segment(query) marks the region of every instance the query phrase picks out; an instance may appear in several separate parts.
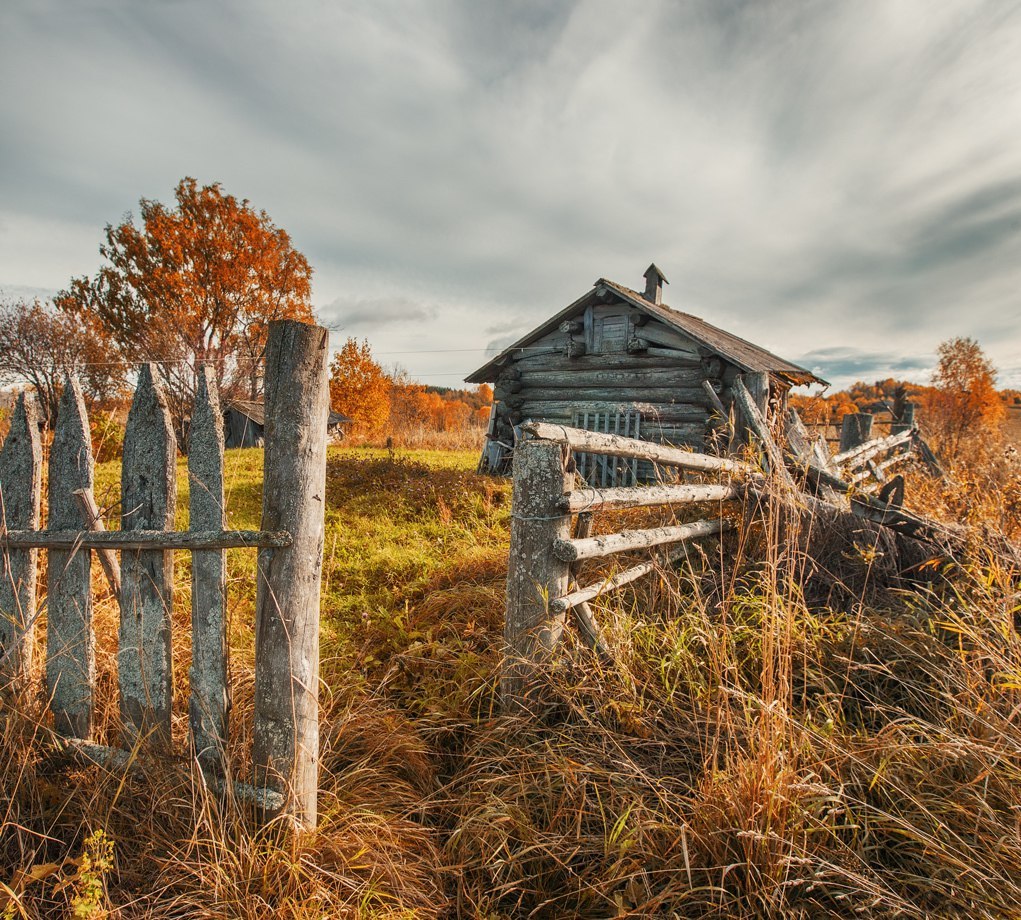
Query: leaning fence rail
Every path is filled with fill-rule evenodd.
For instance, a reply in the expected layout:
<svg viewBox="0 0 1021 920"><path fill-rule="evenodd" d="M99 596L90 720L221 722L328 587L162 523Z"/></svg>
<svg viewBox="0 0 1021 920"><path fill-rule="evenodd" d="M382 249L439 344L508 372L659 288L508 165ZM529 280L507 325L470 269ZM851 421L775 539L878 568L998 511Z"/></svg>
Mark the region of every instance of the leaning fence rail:
<svg viewBox="0 0 1021 920"><path fill-rule="evenodd" d="M326 329L285 320L269 324L266 371L266 438L262 525L258 532L225 528L222 421L212 374L201 373L193 412L189 446L190 530L174 531L177 444L155 366L141 367L125 435L120 530L105 531L93 493L93 460L88 419L79 383L68 379L61 400L50 453L47 527L39 530L42 455L34 409L21 395L0 458L0 679L22 684L28 678L34 627L42 609L34 597L39 549L47 550L46 688L55 729L67 750L115 764L132 762L128 748L160 753L171 749L172 665L173 549L192 552L192 660L189 707L190 746L211 786L223 788L228 771L224 761L230 704L227 668L225 549L250 547L259 553L257 580L254 743L255 785L235 784L270 813L285 812L300 826L315 826L318 777L319 588L322 561L328 397ZM90 575L92 551L96 551L120 605L118 676L123 748L105 748L92 742L96 675Z"/></svg>
<svg viewBox="0 0 1021 920"><path fill-rule="evenodd" d="M598 624L588 602L618 589L655 570L657 561L647 560L585 587L577 585L576 564L582 560L608 557L618 553L668 547L667 560L675 560L685 555L675 547L722 532L729 526L720 513L719 503L735 500L744 493L736 482L659 484L645 486L596 488L583 484L576 488L574 452L647 461L674 469L736 477L755 473L751 466L739 460L702 454L660 444L541 422L527 422L521 427L527 438L519 443L514 454L511 534L504 637L506 653L500 688L505 707L523 704L536 665L550 657L565 626L567 612L573 613L583 638L598 651L605 652ZM714 505L711 517L690 523L596 535L591 532L593 511L701 503ZM574 536L570 531L576 515L578 523Z"/></svg>

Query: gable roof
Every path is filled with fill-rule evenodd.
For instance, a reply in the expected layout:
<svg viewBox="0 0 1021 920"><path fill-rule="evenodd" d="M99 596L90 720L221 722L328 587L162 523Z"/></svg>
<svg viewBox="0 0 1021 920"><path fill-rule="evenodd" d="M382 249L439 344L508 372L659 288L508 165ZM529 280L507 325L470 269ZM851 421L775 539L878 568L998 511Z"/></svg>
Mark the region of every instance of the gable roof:
<svg viewBox="0 0 1021 920"><path fill-rule="evenodd" d="M581 312L592 303L598 302L601 287L611 291L627 304L659 320L669 327L687 336L746 372L768 372L787 378L792 384L827 383L809 370L786 360L761 347L711 324L700 318L674 309L664 304L653 304L636 291L601 277L590 291L546 321L464 379L469 383L480 383L494 380L506 362L514 353L528 348L531 343L558 328L561 322Z"/></svg>

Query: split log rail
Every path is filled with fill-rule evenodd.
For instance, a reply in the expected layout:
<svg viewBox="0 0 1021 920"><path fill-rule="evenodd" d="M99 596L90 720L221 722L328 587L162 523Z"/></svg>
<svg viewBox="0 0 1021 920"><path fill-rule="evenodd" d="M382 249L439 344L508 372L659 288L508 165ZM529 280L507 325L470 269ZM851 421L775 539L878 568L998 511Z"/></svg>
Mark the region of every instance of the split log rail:
<svg viewBox="0 0 1021 920"><path fill-rule="evenodd" d="M269 818L282 812L303 828L315 827L317 816L318 754L319 593L322 562L328 401L326 329L312 325L284 320L270 323L266 357L266 409L262 530L230 530L225 527L223 429L215 381L210 368L203 368L192 412L188 453L190 530L174 531L177 444L157 368L142 365L127 423L122 464L120 530L106 531L93 492L94 467L88 418L79 382L68 379L60 403L49 459L47 526L40 530L43 455L34 403L20 396L0 457L0 683L25 684L30 674L35 625L43 609L35 597L39 549L47 550L45 679L50 711L63 749L107 766L135 762L134 751L153 757L172 753L172 614L175 587L173 549L192 552L189 732L191 750L211 788L226 789L232 770L225 757L228 735L229 693L225 549L248 548L258 551L255 630L254 784L233 783L236 795L253 800ZM93 742L96 676L90 564L95 550L120 607L117 662L122 734L120 749Z"/></svg>
<svg viewBox="0 0 1021 920"><path fill-rule="evenodd" d="M582 637L599 652L606 651L589 602L623 587L667 564L686 558L686 545L697 539L720 535L729 527L722 515L722 503L740 499L744 490L734 479L756 473L750 465L732 458L707 455L655 443L542 422L526 422L521 428L527 437L518 444L514 455L511 535L504 639L506 655L501 676L501 695L505 708L527 707L528 689L538 664L549 659L566 624L566 614L572 611ZM576 484L574 456L578 453L650 462L679 470L725 477L727 482L662 484L630 487L593 488ZM592 535L592 513L630 508L700 504L711 506L707 518L690 523ZM660 548L668 548L663 561L648 559L584 587L577 585L575 566L581 560L606 558L620 553ZM579 523L572 537L572 525L576 515Z"/></svg>

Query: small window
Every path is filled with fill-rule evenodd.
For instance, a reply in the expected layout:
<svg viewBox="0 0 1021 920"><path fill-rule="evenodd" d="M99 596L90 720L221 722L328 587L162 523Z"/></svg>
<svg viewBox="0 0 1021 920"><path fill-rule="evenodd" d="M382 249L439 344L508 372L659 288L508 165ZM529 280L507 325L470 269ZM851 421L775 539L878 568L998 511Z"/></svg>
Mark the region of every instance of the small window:
<svg viewBox="0 0 1021 920"><path fill-rule="evenodd" d="M602 354L626 351L629 334L629 320L627 315L614 315L596 319L593 340L595 353Z"/></svg>

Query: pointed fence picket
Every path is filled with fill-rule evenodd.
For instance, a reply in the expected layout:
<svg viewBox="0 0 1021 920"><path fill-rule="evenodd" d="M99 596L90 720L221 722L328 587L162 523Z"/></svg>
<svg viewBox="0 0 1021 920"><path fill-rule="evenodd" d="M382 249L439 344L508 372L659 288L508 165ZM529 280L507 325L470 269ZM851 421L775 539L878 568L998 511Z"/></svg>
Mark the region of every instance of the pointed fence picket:
<svg viewBox="0 0 1021 920"><path fill-rule="evenodd" d="M0 452L0 523L4 528L33 530L39 526L41 487L42 455L36 411L33 404L22 393L13 414L9 433ZM0 681L14 679L23 680L31 667L32 639L31 635L35 613L37 549L32 548L13 549L0 558L0 657ZM3 483L11 483L15 487L5 489Z"/></svg>
<svg viewBox="0 0 1021 920"><path fill-rule="evenodd" d="M214 378L209 368L201 373L189 431L190 530L175 532L176 441L156 368L146 364L140 370L125 436L120 531L104 531L93 494L93 460L88 420L79 383L71 378L64 387L50 453L47 528L39 530L41 455L37 422L31 402L21 397L0 455L0 684L24 684L28 677L33 625L40 612L34 596L38 547L48 550L46 686L56 732L65 737L67 749L93 761L127 765L138 762L123 749L99 747L91 741L95 688L95 658L90 581L92 548L100 553L110 585L119 586L118 681L124 745L153 755L170 750L173 705L172 622L175 548L192 551L192 661L188 724L192 751L212 788L225 788L229 708L225 548L246 547L259 550L256 632L254 753L258 786L234 783L234 792L255 802L269 817L284 812L299 826L313 828L317 821L318 751L319 599L324 523L328 337L325 329L292 321L271 322L267 346L265 478L262 531L230 531L225 528L222 421Z"/></svg>

